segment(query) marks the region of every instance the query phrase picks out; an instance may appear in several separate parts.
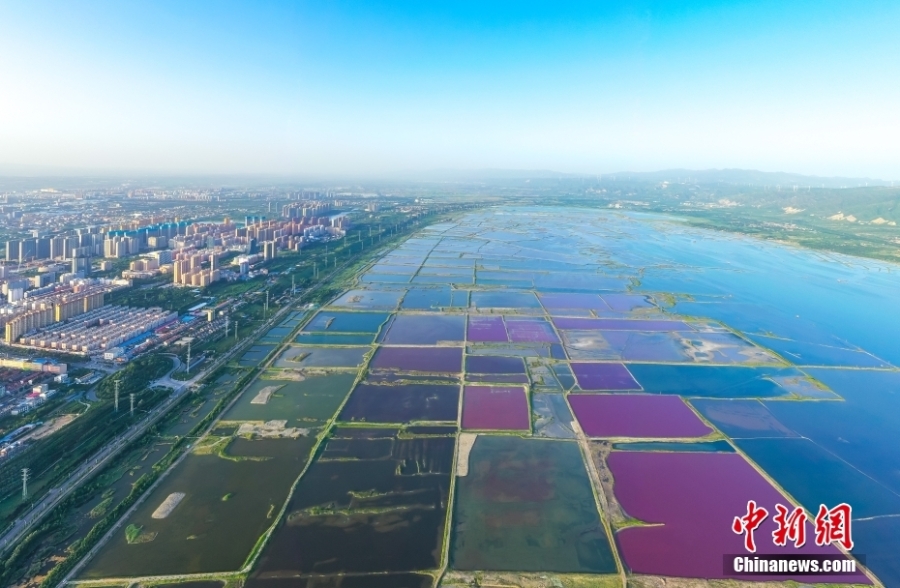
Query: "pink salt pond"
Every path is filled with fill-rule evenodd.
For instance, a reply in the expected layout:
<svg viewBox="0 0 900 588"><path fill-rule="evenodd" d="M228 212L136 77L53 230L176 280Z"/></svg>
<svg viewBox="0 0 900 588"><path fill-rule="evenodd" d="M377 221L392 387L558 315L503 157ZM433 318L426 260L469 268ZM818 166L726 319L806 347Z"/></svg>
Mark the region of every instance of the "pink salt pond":
<svg viewBox="0 0 900 588"><path fill-rule="evenodd" d="M463 428L479 430L526 430L530 428L530 424L528 404L524 389L518 386L471 386L465 386L463 401L462 424Z"/></svg>
<svg viewBox="0 0 900 588"><path fill-rule="evenodd" d="M615 536L626 565L634 574L713 579L731 577L725 572L723 559L725 555L761 555L765 554L822 555L838 558L845 558L834 546L817 547L812 539L815 535L811 524L807 522L807 543L799 549L789 542L783 548L773 544L774 516L776 502L791 508L791 503L739 454L613 451L607 460L615 481L615 495L627 515L651 525L629 527L619 531ZM734 517L745 516L749 499L766 509L770 514L755 532L756 554L745 552L742 536L734 533L731 528ZM791 576L767 575L738 577L742 581L768 581L823 582L871 584L865 576L859 573L829 576Z"/></svg>
<svg viewBox="0 0 900 588"><path fill-rule="evenodd" d="M608 438L626 437L639 438L688 438L703 437L713 431L677 396L647 395L571 394L567 398L584 433L589 437Z"/></svg>

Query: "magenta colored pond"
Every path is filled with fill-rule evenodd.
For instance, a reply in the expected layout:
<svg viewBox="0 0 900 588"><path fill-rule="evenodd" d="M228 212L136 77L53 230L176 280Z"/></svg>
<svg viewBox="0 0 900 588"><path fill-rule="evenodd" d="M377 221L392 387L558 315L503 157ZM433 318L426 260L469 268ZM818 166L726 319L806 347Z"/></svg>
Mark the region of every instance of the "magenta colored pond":
<svg viewBox="0 0 900 588"><path fill-rule="evenodd" d="M636 437L640 438L701 437L712 432L678 396L646 395L613 395L573 394L568 397L574 413L584 432L591 437Z"/></svg>
<svg viewBox="0 0 900 588"><path fill-rule="evenodd" d="M745 553L742 537L730 530L734 517L746 514L748 501L753 500L775 514L775 503L791 504L738 454L710 453L614 452L607 459L615 481L615 494L627 514L642 521L658 525L625 528L617 533L617 541L626 564L633 573L692 578L724 578L723 555ZM776 525L771 514L755 533L757 554L820 554L841 556L837 548L823 548L815 546L813 525L808 525L806 545L798 550L791 544L779 548L771 542ZM870 584L862 574L851 576L829 576L827 582L850 582ZM778 581L788 577L768 576L742 576L741 580ZM823 578L792 576L791 580L821 582Z"/></svg>
<svg viewBox="0 0 900 588"><path fill-rule="evenodd" d="M467 340L471 342L508 342L507 332L502 317L476 317L470 316L468 320L468 327Z"/></svg>
<svg viewBox="0 0 900 588"><path fill-rule="evenodd" d="M682 321L660 320L600 319L555 317L553 321L557 328L566 330L570 329L583 330L621 330L644 331L694 331L691 327Z"/></svg>
<svg viewBox="0 0 900 588"><path fill-rule="evenodd" d="M572 362L571 367L579 386L584 390L639 390L642 388L623 364L615 363L584 363Z"/></svg>
<svg viewBox="0 0 900 588"><path fill-rule="evenodd" d="M462 367L462 348L456 347L381 347L376 353L371 364L374 369L391 369L403 371L414 371L456 373L460 372Z"/></svg>
<svg viewBox="0 0 900 588"><path fill-rule="evenodd" d="M524 319L512 319L506 318L506 326L510 341L515 343L526 342L540 342L559 343L558 338L549 322L542 318Z"/></svg>
<svg viewBox="0 0 900 588"><path fill-rule="evenodd" d="M518 386L508 387L476 386L466 386L464 391L462 424L463 428L482 430L526 430L530 428L529 412L527 400L524 389Z"/></svg>

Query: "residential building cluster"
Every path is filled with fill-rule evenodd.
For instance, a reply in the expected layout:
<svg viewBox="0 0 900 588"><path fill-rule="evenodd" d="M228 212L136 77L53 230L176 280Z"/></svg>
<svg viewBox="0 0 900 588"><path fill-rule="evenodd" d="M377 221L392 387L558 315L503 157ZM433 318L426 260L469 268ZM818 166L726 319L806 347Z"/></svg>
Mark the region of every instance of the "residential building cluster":
<svg viewBox="0 0 900 588"><path fill-rule="evenodd" d="M229 251L243 253L231 262L238 267L241 275L247 275L250 266L258 262L274 259L277 255L278 250L300 250L305 242L336 236L343 236L350 223L346 216L332 218L308 216L274 220L267 220L263 217L247 217L245 226L239 226L226 219L221 223L197 223L190 225L186 234L170 241L171 252L153 252L154 259L134 263L122 277L141 277L149 272L171 271L174 284L180 286L205 287L229 274L220 268L220 257ZM322 204L321 211L331 210L330 205Z"/></svg>
<svg viewBox="0 0 900 588"><path fill-rule="evenodd" d="M325 216L334 209L331 202L309 201L294 201L282 206L282 217L289 219L298 218L309 218Z"/></svg>
<svg viewBox="0 0 900 588"><path fill-rule="evenodd" d="M119 258L135 256L145 251L170 247L170 243L176 241L179 237L191 234L194 221L188 220L179 220L174 222L155 223L135 228L108 230L105 237L103 256L107 258Z"/></svg>
<svg viewBox="0 0 900 588"><path fill-rule="evenodd" d="M67 321L54 324L21 338L20 343L30 347L85 354L89 354L135 344L144 336L158 328L177 320L177 313L157 308L136 308L106 305L79 315Z"/></svg>
<svg viewBox="0 0 900 588"><path fill-rule="evenodd" d="M4 342L16 344L23 335L103 306L105 294L111 289L107 286L101 285L88 285L75 288L58 287L56 291L12 305L0 308L0 323L4 330Z"/></svg>
<svg viewBox="0 0 900 588"><path fill-rule="evenodd" d="M50 236L39 236L39 231L34 231L35 237L28 239L6 241L6 261L24 263L34 261L52 259L70 259L76 257L92 257L102 253L104 245L104 237L96 227L75 230L71 235Z"/></svg>
<svg viewBox="0 0 900 588"><path fill-rule="evenodd" d="M45 231L53 231L53 227L32 230L29 238L12 239L6 242L6 265L0 271L17 271L23 267L33 269L36 264L53 260L66 263L62 266L33 278L34 283L22 284L22 294L31 288L46 287L56 280L64 282L90 276L92 261L98 258L114 260L170 250L207 249L220 252L231 251L247 254L261 252L270 259L276 249L300 250L304 241L342 235L347 223L346 217L327 218L338 203L329 199L333 193L304 190L287 194L287 198L298 198L282 206L274 201L269 201L269 210L281 210L283 218L267 220L264 216L246 216L243 227L226 218L222 223L175 219L170 221L159 215L146 215L134 220L124 218L112 223L74 229L62 229L57 235L47 236ZM174 260L157 259L153 260L139 260L126 270L122 277L141 278L153 276ZM7 213L21 220L41 213L36 209L29 212L14 210ZM151 192L133 190L127 193L128 198L151 197ZM54 192L52 197L73 199L83 203L88 197L64 196ZM209 273L197 278L197 283L216 280L215 276ZM101 272L112 268L108 262L101 262ZM19 288L14 288L13 300L19 300ZM127 194L110 194L106 197L123 197ZM192 275L188 285L195 285Z"/></svg>
<svg viewBox="0 0 900 588"><path fill-rule="evenodd" d="M218 265L220 253L216 251L202 250L203 251L183 250L174 254L172 262L172 274L174 284L180 286L207 287L212 283L219 280L222 274Z"/></svg>

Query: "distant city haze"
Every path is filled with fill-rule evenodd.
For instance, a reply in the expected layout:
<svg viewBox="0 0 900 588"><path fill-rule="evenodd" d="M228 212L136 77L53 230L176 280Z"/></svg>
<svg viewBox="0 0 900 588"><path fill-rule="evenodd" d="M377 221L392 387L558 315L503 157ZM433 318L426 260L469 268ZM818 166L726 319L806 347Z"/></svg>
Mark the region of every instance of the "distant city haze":
<svg viewBox="0 0 900 588"><path fill-rule="evenodd" d="M718 1L572 2L110 2L0 2L0 175L107 173L345 175L386 177L444 169L546 169L589 174L666 169L740 168L900 181L900 34L900 3L895 1L737 2Z"/></svg>

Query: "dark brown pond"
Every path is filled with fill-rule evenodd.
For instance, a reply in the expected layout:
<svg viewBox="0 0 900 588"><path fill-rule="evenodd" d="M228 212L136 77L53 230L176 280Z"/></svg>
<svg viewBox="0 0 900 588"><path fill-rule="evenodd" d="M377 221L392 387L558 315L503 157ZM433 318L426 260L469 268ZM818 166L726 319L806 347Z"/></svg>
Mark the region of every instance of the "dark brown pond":
<svg viewBox="0 0 900 588"><path fill-rule="evenodd" d="M295 578L309 574L324 574L420 571L439 568L455 440L451 437L414 437L401 439L333 439L329 442L343 454L357 456L353 461L330 461L328 448L303 476L290 502L284 519L268 543L247 586L304 585ZM334 586L429 586L420 575L399 575L389 580L382 576L369 576ZM387 440L391 443L390 456L383 457L383 446ZM380 446L371 452L368 443ZM287 577L298 583L286 585Z"/></svg>
<svg viewBox="0 0 900 588"><path fill-rule="evenodd" d="M403 423L415 421L457 421L459 390L458 386L417 384L409 385L382 385L360 384L354 390L340 414L339 419L345 421L394 423Z"/></svg>

